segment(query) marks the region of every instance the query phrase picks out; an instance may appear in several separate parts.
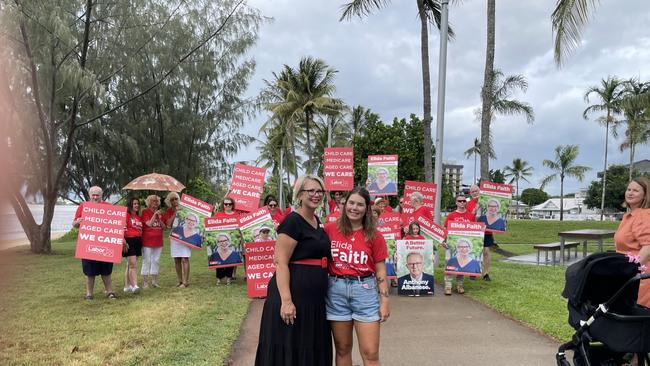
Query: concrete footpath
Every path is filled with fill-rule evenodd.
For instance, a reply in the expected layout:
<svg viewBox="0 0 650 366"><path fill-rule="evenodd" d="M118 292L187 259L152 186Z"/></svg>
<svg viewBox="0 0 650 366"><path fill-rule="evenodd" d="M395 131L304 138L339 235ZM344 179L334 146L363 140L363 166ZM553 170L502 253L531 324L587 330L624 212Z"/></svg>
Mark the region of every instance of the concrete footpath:
<svg viewBox="0 0 650 366"><path fill-rule="evenodd" d="M506 366L510 365L545 366L556 365L554 357L559 343L544 335L504 316L493 310L463 295L444 296L442 288L436 287L437 294L432 298L421 298L391 296L391 317L381 328L380 358L382 365L456 365L460 366L493 365ZM263 300L255 300L251 302L248 314L242 325L240 337L234 344L230 360L225 363L231 366L249 366L254 364ZM354 365L362 365L355 341L355 350L353 354Z"/></svg>

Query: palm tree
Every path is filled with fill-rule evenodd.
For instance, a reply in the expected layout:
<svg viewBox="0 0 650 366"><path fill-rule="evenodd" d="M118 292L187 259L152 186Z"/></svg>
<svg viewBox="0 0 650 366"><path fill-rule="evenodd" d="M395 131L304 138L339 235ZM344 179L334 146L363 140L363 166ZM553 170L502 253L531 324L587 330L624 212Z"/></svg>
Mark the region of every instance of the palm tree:
<svg viewBox="0 0 650 366"><path fill-rule="evenodd" d="M476 172L477 166L477 156L480 156L481 148L481 144L479 138L475 138L473 146L466 150L464 154L468 160L472 155L474 158L474 173L473 182L476 183L477 181L476 176L477 170ZM490 159L496 159L496 155L492 145L488 146L489 151L488 152Z"/></svg>
<svg viewBox="0 0 650 366"><path fill-rule="evenodd" d="M423 87L423 97L424 155L425 180L430 183L433 179L432 147L431 130L431 124L432 120L431 109L431 91L430 80L428 40L428 26L430 22L440 29L441 13L441 7L440 0L416 0L421 32L421 60ZM361 17L369 15L375 10L379 10L388 5L391 0L354 0L342 6L343 11L340 20L349 19L355 16ZM450 26L448 32L449 38L453 38L454 33Z"/></svg>
<svg viewBox="0 0 650 366"><path fill-rule="evenodd" d="M606 112L606 116L597 120L605 126L606 131L605 136L604 159L604 166L602 178L602 186L601 209L600 219L602 222L604 213L605 191L607 168L608 146L608 139L610 131L610 125L617 123L613 115L621 113L621 101L624 94L624 83L615 77L609 76L606 80L602 78L600 86L591 86L584 95L585 101L589 103L589 95L596 94L599 104L595 104L591 105L584 110L583 115L584 119L588 119L588 114L594 112Z"/></svg>
<svg viewBox="0 0 650 366"><path fill-rule="evenodd" d="M494 92L495 72L494 65L495 43L495 14L496 0L487 0L487 31L486 54L483 85L481 91L481 99L482 103L480 115L481 127L481 135L482 149L484 153L480 154L481 174L481 179L489 179L489 158L487 146L491 146L491 135L490 126L493 119L493 106L495 97Z"/></svg>
<svg viewBox="0 0 650 366"><path fill-rule="evenodd" d="M324 148L329 147L329 137L331 132L331 147L342 147L351 146L352 141L351 138L352 134L350 126L346 120L345 116L342 115L338 116L329 116L316 120L314 127L314 137L313 141L315 153L311 161L305 161L304 165L309 164L315 167L315 171L319 171L323 164Z"/></svg>
<svg viewBox="0 0 650 366"><path fill-rule="evenodd" d="M567 56L581 44L582 33L582 29L586 24L590 17L590 12L598 5L599 1L591 0L557 0L556 7L551 15L553 32L555 35L554 57L557 65L561 66Z"/></svg>
<svg viewBox="0 0 650 366"><path fill-rule="evenodd" d="M627 126L625 133L625 138L619 147L622 153L625 149L630 149L629 166L629 180L631 181L633 175L635 150L637 145L650 142L650 102L637 102L636 99L650 94L650 82L640 82L637 78L633 78L625 82L624 100L622 105L626 119L625 122Z"/></svg>
<svg viewBox="0 0 650 366"><path fill-rule="evenodd" d="M515 182L516 186L516 197L517 201L516 208L516 217L519 217L519 181L522 180L529 182L526 178L532 175L533 168L525 161L519 158L515 158L517 159L513 159L512 166L506 166L504 169L505 177L511 177L511 178L508 184Z"/></svg>
<svg viewBox="0 0 650 366"><path fill-rule="evenodd" d="M512 75L506 76L497 68L492 74L493 80L491 84L491 89L490 95L491 105L489 109L490 122L486 126L484 125L485 115L482 109L477 112L481 122L481 142L483 146L492 146L492 136L490 128L491 121L494 120L497 114L506 115L515 115L520 114L525 116L528 123L534 122L534 112L532 107L527 103L512 98L513 91L517 89L526 92L528 85L524 76L520 75ZM489 179L489 149L485 150L481 147L481 169L480 171L481 179Z"/></svg>
<svg viewBox="0 0 650 366"><path fill-rule="evenodd" d="M351 110L349 114L350 120L350 126L352 130L352 136L353 138L364 133L366 128L367 116L370 110L365 108L359 104Z"/></svg>
<svg viewBox="0 0 650 366"><path fill-rule="evenodd" d="M341 112L344 105L341 100L332 97L335 90L333 80L337 71L326 64L323 60L306 57L300 60L298 68L293 69L287 65L284 66L281 78L276 78L278 91L276 94L283 98L273 101L266 106L274 114L280 115L284 118L296 120L300 126L304 129L306 138L306 154L309 161L313 158L311 139L311 129L316 115L335 115ZM308 164L306 171L311 174L314 168Z"/></svg>
<svg viewBox="0 0 650 366"><path fill-rule="evenodd" d="M560 221L563 221L563 189L564 179L567 177L575 177L581 182L584 178L585 173L591 169L587 166L575 165L574 164L579 152L579 148L578 145L568 145L564 146L560 145L555 148L555 159L553 160L544 159L542 164L556 172L547 176L542 180L540 188L543 190L546 185L552 181L559 175L561 184L560 201Z"/></svg>

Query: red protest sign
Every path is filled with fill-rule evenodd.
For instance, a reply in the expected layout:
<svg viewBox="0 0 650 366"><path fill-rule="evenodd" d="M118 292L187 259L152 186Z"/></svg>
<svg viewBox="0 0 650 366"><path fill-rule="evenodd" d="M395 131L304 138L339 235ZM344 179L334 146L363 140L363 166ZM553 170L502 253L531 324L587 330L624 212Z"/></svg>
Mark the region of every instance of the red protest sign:
<svg viewBox="0 0 650 366"><path fill-rule="evenodd" d="M124 243L124 232L126 224L126 214L127 208L123 206L116 206L105 203L100 203L84 202L82 205L82 220L80 224L75 254L75 258L82 259L87 259L105 262L120 263L121 259L121 255Z"/></svg>
<svg viewBox="0 0 650 366"><path fill-rule="evenodd" d="M266 173L266 169L242 164L236 164L234 169L229 192L229 196L235 200L237 209L248 212L256 210L258 208L261 195L263 190L264 178Z"/></svg>
<svg viewBox="0 0 650 366"><path fill-rule="evenodd" d="M275 245L275 241L266 241L264 242L251 242L245 243L246 263L247 293L249 298L266 297L268 284L275 271L275 267L273 261Z"/></svg>
<svg viewBox="0 0 650 366"><path fill-rule="evenodd" d="M354 172L353 167L354 163L353 158L353 148L343 147L338 147L334 148L324 148L324 163L323 172L325 188L327 190L334 191L338 190L347 191L352 190L354 185Z"/></svg>
<svg viewBox="0 0 650 366"><path fill-rule="evenodd" d="M390 228L390 230L398 236L398 239L401 238L401 214L396 212L391 213L382 213L379 218L378 222L378 226L385 226Z"/></svg>
<svg viewBox="0 0 650 366"><path fill-rule="evenodd" d="M405 180L404 184L404 196L407 200L411 193L416 192L420 192L423 196L423 205L429 207L433 213L434 212L435 206L435 202L437 191L437 183L421 182Z"/></svg>

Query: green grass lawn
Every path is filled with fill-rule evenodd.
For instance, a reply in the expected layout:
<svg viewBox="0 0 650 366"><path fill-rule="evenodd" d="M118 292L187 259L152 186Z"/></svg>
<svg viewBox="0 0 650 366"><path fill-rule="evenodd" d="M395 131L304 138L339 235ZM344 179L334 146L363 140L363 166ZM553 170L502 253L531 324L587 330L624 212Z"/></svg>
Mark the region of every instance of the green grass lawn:
<svg viewBox="0 0 650 366"><path fill-rule="evenodd" d="M205 252L194 252L192 257L190 287L186 289L175 289L176 278L167 243L161 259L160 289L148 289L137 295L123 294L124 264L116 265L113 272L114 287L120 299L110 301L102 296L103 284L98 280L93 301L84 301L84 281L79 260L74 258L74 237L66 236L53 245L54 254L37 256L29 253L26 247L10 250L0 255L0 292L0 365L156 365L160 364L221 365L227 357L248 307L242 268L238 269L238 280L231 286L214 287L214 271L206 268ZM501 256L493 253L491 274L493 282L465 280L466 295L561 341L567 341L573 332L567 323L566 302L560 295L564 285L564 267L526 265L500 262ZM509 222L509 232L496 237L501 247L517 254L534 252L531 244L558 241L557 231L585 228L615 229L618 222L564 222L521 220ZM443 275L439 269L436 275L440 281Z"/></svg>
<svg viewBox="0 0 650 366"><path fill-rule="evenodd" d="M502 256L492 251L491 270L492 282L465 280L466 296L471 297L504 314L530 326L561 341L568 341L574 331L567 323L568 316L565 299L560 296L564 286L564 278L565 268L558 266L542 266L501 262ZM533 244L555 242L559 241L558 232L562 231L582 229L616 229L620 222L574 221L510 220L508 224L508 232L503 234L495 234L495 238L501 248L515 254L534 253ZM605 251L614 249L611 239L605 244ZM597 245L589 243L589 251L596 251ZM439 272L438 278L442 278L442 271Z"/></svg>
<svg viewBox="0 0 650 366"><path fill-rule="evenodd" d="M55 254L38 256L29 254L26 247L4 252L0 261L4 280L0 286L3 295L0 300L0 365L158 365L162 364L207 365L221 365L228 355L248 307L243 271L238 269L238 279L232 285L216 287L214 270L208 270L205 252L194 251L191 261L190 287L184 289L175 289L176 277L167 242L162 254L160 283L162 288L145 290L139 294L126 294L122 293L125 264L115 265L113 274L114 288L119 298L115 301L103 297L103 284L98 276L95 288L95 300L84 301L84 280L79 259L74 259L74 243L69 240L53 244Z"/></svg>

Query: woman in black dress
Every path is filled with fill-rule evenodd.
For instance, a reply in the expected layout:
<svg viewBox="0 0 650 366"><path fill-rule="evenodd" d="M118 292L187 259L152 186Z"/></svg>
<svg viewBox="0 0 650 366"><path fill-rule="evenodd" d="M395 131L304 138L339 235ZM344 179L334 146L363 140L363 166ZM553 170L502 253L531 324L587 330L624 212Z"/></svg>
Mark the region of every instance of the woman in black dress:
<svg viewBox="0 0 650 366"><path fill-rule="evenodd" d="M261 320L260 331L255 366L291 366L295 365L328 366L332 365L332 348L330 327L326 318L325 305L328 283L327 261L330 257L330 242L314 213L316 208L322 203L324 192L324 185L321 179L313 176L302 176L296 183L293 200L298 206L297 210L289 214L278 228L278 237L275 250L275 260L276 272L268 285L268 292Z"/></svg>

